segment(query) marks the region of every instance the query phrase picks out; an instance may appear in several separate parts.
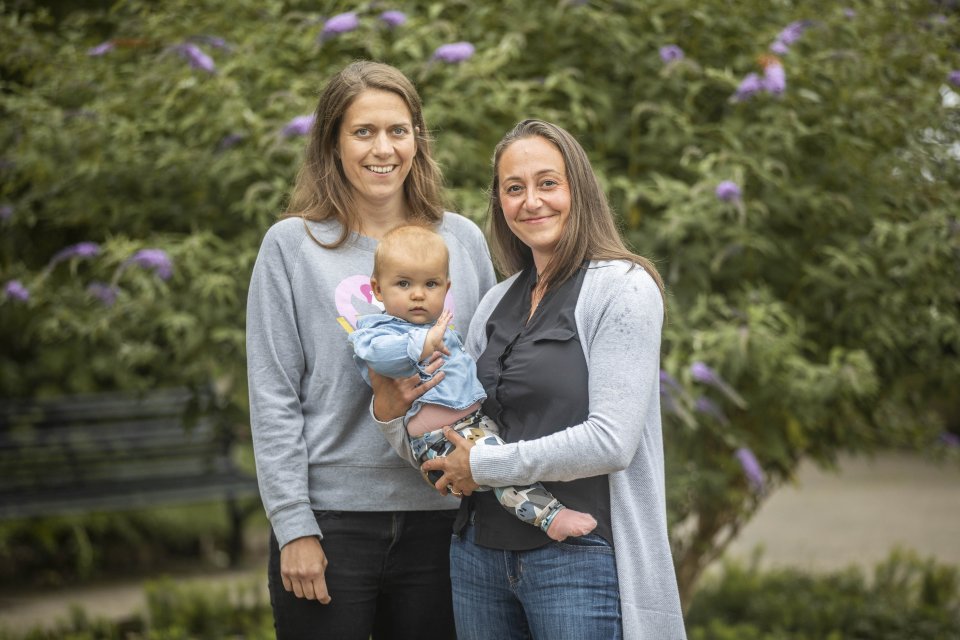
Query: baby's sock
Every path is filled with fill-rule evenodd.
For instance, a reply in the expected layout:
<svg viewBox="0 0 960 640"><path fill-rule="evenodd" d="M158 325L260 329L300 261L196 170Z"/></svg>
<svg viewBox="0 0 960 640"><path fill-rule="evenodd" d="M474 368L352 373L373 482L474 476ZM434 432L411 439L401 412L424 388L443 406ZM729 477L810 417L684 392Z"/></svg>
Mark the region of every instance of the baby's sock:
<svg viewBox="0 0 960 640"><path fill-rule="evenodd" d="M596 520L589 514L573 510L569 508L562 508L553 517L551 522L546 531L547 535L552 539L556 541L563 541L565 538L573 536L582 536L587 534L594 530L597 525Z"/></svg>

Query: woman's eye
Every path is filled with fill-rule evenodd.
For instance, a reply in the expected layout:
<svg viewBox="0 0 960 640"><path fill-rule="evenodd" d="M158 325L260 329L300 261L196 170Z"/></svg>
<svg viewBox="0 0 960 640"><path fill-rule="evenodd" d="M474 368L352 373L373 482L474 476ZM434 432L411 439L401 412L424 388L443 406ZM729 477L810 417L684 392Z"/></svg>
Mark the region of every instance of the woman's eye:
<svg viewBox="0 0 960 640"><path fill-rule="evenodd" d="M518 193L522 190L521 189L520 185L519 185L513 184L515 185L510 185L505 188L505 192L508 194L514 194Z"/></svg>
<svg viewBox="0 0 960 640"><path fill-rule="evenodd" d="M556 186L558 182L552 179L548 179L543 181L542 186L548 188Z"/></svg>
<svg viewBox="0 0 960 640"><path fill-rule="evenodd" d="M355 135L359 137L364 137L368 136L370 132L369 129L365 128L360 128L355 131Z"/></svg>
<svg viewBox="0 0 960 640"><path fill-rule="evenodd" d="M394 131L394 135L401 136L405 136L408 132L408 130L404 127L395 127L393 131Z"/></svg>

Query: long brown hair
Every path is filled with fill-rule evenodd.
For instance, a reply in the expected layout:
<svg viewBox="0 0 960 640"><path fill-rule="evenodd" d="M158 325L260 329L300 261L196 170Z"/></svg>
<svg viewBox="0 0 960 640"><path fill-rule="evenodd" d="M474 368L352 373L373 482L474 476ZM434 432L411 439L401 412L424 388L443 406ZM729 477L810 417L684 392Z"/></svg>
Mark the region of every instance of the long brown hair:
<svg viewBox="0 0 960 640"><path fill-rule="evenodd" d="M337 150L341 122L346 111L355 99L365 90L391 91L402 99L410 112L415 133L417 149L410 172L404 183L404 192L411 219L429 223L439 222L444 214L441 196L442 174L431 154L429 133L423 115L421 100L412 82L399 70L386 64L361 60L349 64L329 81L319 97L303 163L298 173L290 202L282 217L301 217L305 220L320 221L334 219L341 224L341 236L328 246L313 238L320 245L329 248L341 247L358 223L352 187L346 177Z"/></svg>
<svg viewBox="0 0 960 640"><path fill-rule="evenodd" d="M499 166L502 155L509 146L519 140L534 137L541 137L555 146L562 155L571 195L570 213L561 237L544 273L538 274L544 291L565 282L586 260L626 260L639 265L651 275L663 296L664 286L661 277L651 261L630 251L621 238L611 209L597 179L586 153L574 137L561 127L544 121L529 119L518 123L496 146L493 157L493 176L489 192L489 225L492 256L499 271L507 276L533 264L532 251L515 236L506 223L500 199Z"/></svg>

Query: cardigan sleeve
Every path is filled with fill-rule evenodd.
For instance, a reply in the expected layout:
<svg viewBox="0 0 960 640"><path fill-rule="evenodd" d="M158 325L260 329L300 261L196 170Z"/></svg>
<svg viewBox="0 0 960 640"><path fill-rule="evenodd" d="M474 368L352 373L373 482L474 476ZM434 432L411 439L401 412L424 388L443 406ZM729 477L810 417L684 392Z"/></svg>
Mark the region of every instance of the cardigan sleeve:
<svg viewBox="0 0 960 640"><path fill-rule="evenodd" d="M593 264L583 285L576 309L578 327L587 358L589 387L589 413L585 421L541 438L495 447L473 447L470 458L472 475L478 484L492 486L526 485L538 481L566 481L620 471L628 466L642 443L651 410L658 410L660 337L663 319L663 303L659 289L649 274L640 267L628 268L624 262Z"/></svg>

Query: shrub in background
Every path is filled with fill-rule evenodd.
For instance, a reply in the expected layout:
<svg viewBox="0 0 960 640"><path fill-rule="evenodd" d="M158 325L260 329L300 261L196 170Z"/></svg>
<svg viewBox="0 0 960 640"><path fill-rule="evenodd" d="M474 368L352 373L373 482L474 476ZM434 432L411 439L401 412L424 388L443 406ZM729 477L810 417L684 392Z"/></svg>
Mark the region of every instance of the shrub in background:
<svg viewBox="0 0 960 640"><path fill-rule="evenodd" d="M668 459L668 506L683 598L774 488L791 480L803 457L829 467L839 454L894 445L929 449L945 424L934 405L958 412L950 391L960 384L960 304L956 282L960 261L960 165L957 161L960 16L955 3L920 0L829 2L559 0L550 3L411 0L373 4L238 0L226 11L215 1L126 2L59 13L56 21L26 1L1 16L0 167L0 396L217 383L232 421L244 425L246 409L243 324L246 283L262 234L284 206L318 90L333 71L357 57L384 60L409 73L421 90L454 207L479 220L484 216L490 152L502 133L520 118L542 117L569 128L587 147L636 250L657 259L670 291L661 386Z"/></svg>

